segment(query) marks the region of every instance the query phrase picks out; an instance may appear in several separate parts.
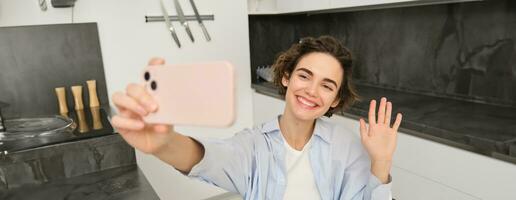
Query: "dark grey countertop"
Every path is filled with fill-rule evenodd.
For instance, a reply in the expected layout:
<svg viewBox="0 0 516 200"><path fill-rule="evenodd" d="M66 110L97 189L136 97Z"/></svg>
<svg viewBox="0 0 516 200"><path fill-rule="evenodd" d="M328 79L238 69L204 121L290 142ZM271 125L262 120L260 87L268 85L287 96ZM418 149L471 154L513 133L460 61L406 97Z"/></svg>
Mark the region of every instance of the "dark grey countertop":
<svg viewBox="0 0 516 200"><path fill-rule="evenodd" d="M383 95L393 102L393 113L399 112L403 113L403 120L400 131L409 134L484 155L516 164L516 108L499 106L431 96L419 94L415 94L370 86L358 85L357 88L362 100L343 113L337 114L357 119L361 117L366 118L370 99L380 99ZM257 92L277 98L282 99L270 82L269 83L253 84L252 86Z"/></svg>
<svg viewBox="0 0 516 200"><path fill-rule="evenodd" d="M0 190L0 199L5 200L15 200L22 199L26 200L35 199L50 199L54 200L67 199L90 199L95 200L106 199L115 200L119 199L130 200L132 199L137 200L150 200L159 198L143 174L135 164L130 166L120 167L75 177L55 180L41 184L28 184L14 189L4 190Z"/></svg>

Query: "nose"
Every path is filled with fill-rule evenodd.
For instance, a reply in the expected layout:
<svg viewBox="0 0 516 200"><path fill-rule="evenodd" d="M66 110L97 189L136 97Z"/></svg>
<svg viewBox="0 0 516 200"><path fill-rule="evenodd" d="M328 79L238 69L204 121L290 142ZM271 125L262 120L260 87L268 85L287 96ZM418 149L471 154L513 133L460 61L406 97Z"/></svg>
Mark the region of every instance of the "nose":
<svg viewBox="0 0 516 200"><path fill-rule="evenodd" d="M305 92L310 96L313 97L317 97L317 84L314 83L316 82L313 82L305 88Z"/></svg>

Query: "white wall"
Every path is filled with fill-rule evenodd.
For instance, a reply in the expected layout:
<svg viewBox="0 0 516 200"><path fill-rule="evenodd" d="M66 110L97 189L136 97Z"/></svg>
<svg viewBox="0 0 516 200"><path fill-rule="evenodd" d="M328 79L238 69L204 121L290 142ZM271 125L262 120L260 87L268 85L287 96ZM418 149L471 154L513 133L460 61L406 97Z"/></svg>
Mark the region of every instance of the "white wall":
<svg viewBox="0 0 516 200"><path fill-rule="evenodd" d="M0 26L16 26L23 25L40 24L63 23L71 23L71 9L56 9L51 6L49 0L47 6L48 10L44 12L40 9L38 1L32 1L24 0L20 1L12 0L0 0Z"/></svg>
<svg viewBox="0 0 516 200"><path fill-rule="evenodd" d="M212 42L206 42L200 28L196 22L189 22L197 43L192 44L189 40L184 29L175 21L174 25L184 46L180 49L176 47L162 22L145 23L144 15L161 15L157 0L78 0L74 9L68 8L53 8L48 0L48 9L45 13L39 9L38 0L0 0L0 26L12 26L38 24L97 22L98 26L106 78L109 94L119 90L123 90L128 83L138 81L139 74L149 58L155 56L164 57L168 62L180 63L226 59L235 65L237 77L237 119L234 125L227 129L218 129L183 127L176 127L177 130L188 135L204 135L212 137L229 137L239 130L252 126L252 94L250 86L250 63L247 12L247 1L217 0L197 0L196 4L201 14L215 14L215 21L206 21L205 24L212 38ZM137 152L137 162L161 199L200 199L219 194L222 190L195 180L190 180L155 158ZM193 13L188 0L180 0L184 11L187 16ZM169 14L176 14L171 0L165 0Z"/></svg>
<svg viewBox="0 0 516 200"><path fill-rule="evenodd" d="M392 170L393 182L393 197L398 200L472 200L476 199L495 200L503 200L516 199L516 165L441 144L415 137L401 132L398 138L398 146L396 151ZM270 120L283 112L284 101L253 92L254 112L254 123L259 124ZM334 115L333 121L350 127L359 128L359 124L357 120Z"/></svg>

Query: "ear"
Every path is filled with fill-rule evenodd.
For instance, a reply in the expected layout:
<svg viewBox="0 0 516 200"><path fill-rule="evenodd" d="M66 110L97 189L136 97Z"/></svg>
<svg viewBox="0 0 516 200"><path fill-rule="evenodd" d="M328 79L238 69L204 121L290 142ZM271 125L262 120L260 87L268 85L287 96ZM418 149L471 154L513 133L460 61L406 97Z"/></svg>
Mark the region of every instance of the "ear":
<svg viewBox="0 0 516 200"><path fill-rule="evenodd" d="M330 107L334 108L338 106L340 102L340 98L337 98L336 96L336 98L333 103L332 103Z"/></svg>
<svg viewBox="0 0 516 200"><path fill-rule="evenodd" d="M290 77L286 74L284 74L282 78L282 85L285 87L287 87L289 82L289 78L287 77Z"/></svg>

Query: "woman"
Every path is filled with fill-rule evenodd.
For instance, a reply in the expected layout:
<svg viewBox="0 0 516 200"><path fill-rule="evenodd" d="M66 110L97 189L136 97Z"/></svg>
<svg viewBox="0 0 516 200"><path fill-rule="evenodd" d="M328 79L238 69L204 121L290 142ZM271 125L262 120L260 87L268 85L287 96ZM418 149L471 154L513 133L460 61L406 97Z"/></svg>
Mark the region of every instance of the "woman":
<svg viewBox="0 0 516 200"><path fill-rule="evenodd" d="M197 178L230 191L237 192L247 199L390 199L390 170L396 143L397 130L401 122L401 114L397 115L395 122L391 127L392 104L385 98L381 99L376 119L376 100L370 101L369 124L360 118L360 138L353 131L327 120L339 108L350 106L358 98L351 84L352 64L350 52L337 40L328 36L316 38L305 38L280 55L273 66L275 71L275 82L284 96L286 104L283 114L269 122L240 132L228 139L223 140L195 139L178 133L170 126L155 124L146 124L141 117L157 110L158 106L141 85L129 84L126 93L119 92L113 95L113 100L120 113L112 118L113 125L130 145L143 152L152 154L188 176ZM152 59L149 64L165 64L162 59Z"/></svg>

